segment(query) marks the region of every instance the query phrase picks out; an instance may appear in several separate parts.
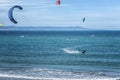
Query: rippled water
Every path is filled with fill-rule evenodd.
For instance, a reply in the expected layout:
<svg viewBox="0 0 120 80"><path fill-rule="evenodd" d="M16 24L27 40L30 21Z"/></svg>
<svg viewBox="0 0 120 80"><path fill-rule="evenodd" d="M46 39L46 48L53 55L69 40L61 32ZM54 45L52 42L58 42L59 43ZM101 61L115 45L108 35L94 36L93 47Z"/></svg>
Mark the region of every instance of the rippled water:
<svg viewBox="0 0 120 80"><path fill-rule="evenodd" d="M119 78L120 76L120 31L0 31L0 76L6 77L9 76L15 77L15 76L28 78L29 77L33 79L34 78L69 78L73 79L86 78ZM82 51L84 50L86 51L83 55Z"/></svg>

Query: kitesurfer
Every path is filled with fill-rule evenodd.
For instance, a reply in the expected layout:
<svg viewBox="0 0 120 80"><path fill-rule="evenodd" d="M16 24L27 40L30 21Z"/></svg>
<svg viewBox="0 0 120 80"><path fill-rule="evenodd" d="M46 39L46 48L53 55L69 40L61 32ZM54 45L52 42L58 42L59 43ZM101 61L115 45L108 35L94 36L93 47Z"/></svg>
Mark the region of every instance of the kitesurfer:
<svg viewBox="0 0 120 80"><path fill-rule="evenodd" d="M82 52L83 54L86 53L86 50L83 50Z"/></svg>

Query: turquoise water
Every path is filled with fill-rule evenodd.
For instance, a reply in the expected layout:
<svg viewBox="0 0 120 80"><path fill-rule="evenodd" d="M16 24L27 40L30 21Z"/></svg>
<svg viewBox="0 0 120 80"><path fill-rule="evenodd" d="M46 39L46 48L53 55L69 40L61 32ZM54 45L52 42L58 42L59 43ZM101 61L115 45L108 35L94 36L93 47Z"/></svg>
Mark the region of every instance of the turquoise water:
<svg viewBox="0 0 120 80"><path fill-rule="evenodd" d="M17 76L30 77L37 78L35 77L46 78L74 78L72 79L85 78L119 78L120 76L120 31L0 31L0 76ZM82 54L82 50L86 50L86 54Z"/></svg>

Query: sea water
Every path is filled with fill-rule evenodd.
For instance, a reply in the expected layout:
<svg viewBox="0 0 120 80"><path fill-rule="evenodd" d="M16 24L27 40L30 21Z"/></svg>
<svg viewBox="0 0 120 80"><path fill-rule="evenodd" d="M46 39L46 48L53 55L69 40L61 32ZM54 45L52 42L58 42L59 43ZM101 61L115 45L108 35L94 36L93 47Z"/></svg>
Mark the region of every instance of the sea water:
<svg viewBox="0 0 120 80"><path fill-rule="evenodd" d="M7 77L33 79L56 79L54 80L61 79L65 79L92 80L115 80L120 78L120 31L87 31L89 30L79 31L67 31L65 30L59 31L53 30L55 31L16 31L12 31L6 30L8 31L0 31L0 77ZM84 50L86 51L83 55L82 51Z"/></svg>

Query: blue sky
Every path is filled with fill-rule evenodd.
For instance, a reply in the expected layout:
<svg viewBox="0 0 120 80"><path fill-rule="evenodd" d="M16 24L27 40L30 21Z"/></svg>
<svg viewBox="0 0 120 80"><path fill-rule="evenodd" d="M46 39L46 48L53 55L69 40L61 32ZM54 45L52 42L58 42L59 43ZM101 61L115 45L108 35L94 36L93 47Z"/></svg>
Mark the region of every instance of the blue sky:
<svg viewBox="0 0 120 80"><path fill-rule="evenodd" d="M4 27L5 26L59 26L63 27L68 26L79 26L94 29L105 29L120 30L120 0L61 0L61 6L56 6L55 3L56 0L0 0L0 23L2 23ZM17 9L15 9L14 14L15 19L18 21L18 24L12 24L8 18L8 10L15 5L20 5L25 9L21 11ZM82 18L84 18L85 16L86 20L85 23L82 23Z"/></svg>

